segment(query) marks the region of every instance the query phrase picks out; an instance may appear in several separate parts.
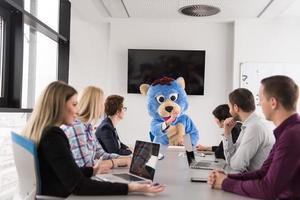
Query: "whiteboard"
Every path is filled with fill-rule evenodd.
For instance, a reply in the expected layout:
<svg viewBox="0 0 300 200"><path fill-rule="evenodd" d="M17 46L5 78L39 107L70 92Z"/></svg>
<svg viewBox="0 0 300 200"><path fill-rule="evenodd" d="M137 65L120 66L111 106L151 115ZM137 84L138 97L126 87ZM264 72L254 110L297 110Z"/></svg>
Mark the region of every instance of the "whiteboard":
<svg viewBox="0 0 300 200"><path fill-rule="evenodd" d="M294 80L297 84L299 88L300 84L300 64L280 63L254 63L249 62L245 63L241 63L240 68L240 87L249 89L253 94L255 99L256 107L256 111L259 115L264 116L261 108L259 105L259 99L258 92L259 94L260 81L264 78L274 75L284 75L288 76ZM300 103L298 99L298 104L297 109L299 113L299 111Z"/></svg>

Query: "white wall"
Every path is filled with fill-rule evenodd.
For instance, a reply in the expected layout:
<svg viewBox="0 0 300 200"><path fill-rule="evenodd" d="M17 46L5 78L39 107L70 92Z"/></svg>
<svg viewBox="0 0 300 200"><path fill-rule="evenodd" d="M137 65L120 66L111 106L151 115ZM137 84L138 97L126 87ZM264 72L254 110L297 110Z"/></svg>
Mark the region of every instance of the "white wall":
<svg viewBox="0 0 300 200"><path fill-rule="evenodd" d="M84 15L77 10L80 6L80 2L76 1L72 3L71 37L70 66L70 84L80 90L87 85L92 84L99 86L104 89L106 95L113 94L119 94L125 97L128 108L127 116L120 124L117 128L123 141L129 144L133 144L136 139L148 140L148 135L151 118L148 115L146 108L146 98L138 94L127 94L127 48L188 49L201 49L206 50L205 96L189 96L190 105L188 113L199 129L201 143L210 144L215 144L219 142L220 136L220 131L214 123L211 113L212 109L218 104L227 102L227 94L231 91L232 79L233 25L229 23L212 23L208 24L200 23L158 23L126 22L122 21L118 22L112 22L110 26L104 23L92 23L82 16Z"/></svg>
<svg viewBox="0 0 300 200"><path fill-rule="evenodd" d="M208 21L201 23L191 22L187 23L173 22L115 20L111 23L103 22L92 14L92 6L78 0L73 0L72 5L71 35L70 76L70 83L79 89L91 84L102 87L107 95L115 93L125 96L128 108L127 117L117 126L120 136L126 143L133 144L135 139L147 140L150 121L146 108L146 98L137 94L127 94L126 90L127 80L127 48L177 49L206 49L205 96L189 96L190 107L188 113L200 130L200 142L204 144L218 144L220 131L213 122L211 111L216 105L227 102L227 95L232 89L239 86L239 66L241 62L277 62L300 63L300 29L299 22L292 21L264 20L237 20L234 25L229 23L217 23ZM83 9L82 6L90 6L89 9Z"/></svg>
<svg viewBox="0 0 300 200"><path fill-rule="evenodd" d="M229 23L192 23L138 22L118 21L111 24L107 71L107 83L109 87L106 93L115 93L125 96L126 101L125 103L128 107L126 119L120 123L118 130L121 138L127 143L133 144L135 139L139 139L148 140L148 135L151 118L148 116L146 104L146 97L136 94L127 94L127 49L131 48L168 49L200 49L206 50L205 87L205 96L190 96L189 99L190 106L187 112L199 129L200 133L200 142L207 144L217 144L220 139L220 131L214 123L211 112L213 108L219 104L227 102L227 96L231 89L232 82L233 44L233 25Z"/></svg>
<svg viewBox="0 0 300 200"><path fill-rule="evenodd" d="M148 135L150 120L146 108L146 98L140 95L126 93L127 75L127 48L190 49L206 49L205 96L189 96L190 107L188 113L197 125L201 133L200 142L207 144L216 144L219 140L219 131L212 119L211 110L218 104L227 102L227 95L232 89L239 86L239 66L241 62L271 62L300 63L300 21L268 20L238 20L234 24L226 23L217 23L206 21L202 23L190 22L175 22L131 20L115 20L111 23L101 21L99 14L99 7L96 0L86 1L74 0L72 3L70 69L70 83L79 89L91 84L102 87L107 95L114 93L125 96L128 109L126 118L118 127L122 140L127 143L133 144L135 139L148 139Z"/></svg>
<svg viewBox="0 0 300 200"><path fill-rule="evenodd" d="M279 62L288 63L293 63L295 64L300 63L300 21L294 20L240 20L235 23L234 40L234 83L233 87L235 88L239 86L239 73L240 63L245 62L261 62L281 63Z"/></svg>
<svg viewBox="0 0 300 200"><path fill-rule="evenodd" d="M70 57L69 80L70 84L80 91L80 90L89 85L96 85L106 91L107 86L106 82L107 58L110 24L101 21L101 16L97 16L98 11L93 1L89 1L73 0L71 7L71 22L70 45Z"/></svg>

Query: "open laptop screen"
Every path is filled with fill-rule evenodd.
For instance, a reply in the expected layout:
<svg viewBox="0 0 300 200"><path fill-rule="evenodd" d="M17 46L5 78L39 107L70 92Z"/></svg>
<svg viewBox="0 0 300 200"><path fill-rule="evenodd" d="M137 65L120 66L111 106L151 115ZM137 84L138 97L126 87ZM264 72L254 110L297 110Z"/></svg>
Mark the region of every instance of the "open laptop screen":
<svg viewBox="0 0 300 200"><path fill-rule="evenodd" d="M134 151L132 161L130 168L130 173L148 179L153 180L155 171L156 163L157 163L160 145L155 143L146 142L137 140L136 142Z"/></svg>
<svg viewBox="0 0 300 200"><path fill-rule="evenodd" d="M189 134L185 134L183 140L186 151L187 158L189 166L195 161L195 157L192 145L190 136Z"/></svg>

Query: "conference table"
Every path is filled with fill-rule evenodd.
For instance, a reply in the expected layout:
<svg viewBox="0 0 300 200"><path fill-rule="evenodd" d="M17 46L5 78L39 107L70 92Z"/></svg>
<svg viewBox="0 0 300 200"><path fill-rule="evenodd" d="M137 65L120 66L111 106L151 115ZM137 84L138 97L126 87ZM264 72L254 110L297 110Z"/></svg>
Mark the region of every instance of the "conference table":
<svg viewBox="0 0 300 200"><path fill-rule="evenodd" d="M131 193L126 196L78 196L73 195L66 198L69 200L77 200L81 199L92 200L99 200L103 199L107 200L122 199L127 199L131 200L138 199L152 199L154 198L158 200L188 200L199 199L229 200L252 199L231 193L225 192L221 190L217 190L211 189L207 183L195 182L191 182L190 179L192 177L207 177L210 170L194 169L190 169L183 149L177 148L173 149L168 149L164 152L164 159L158 161L154 178L154 182L158 182L167 186L164 192L157 194L151 194ZM204 157L197 157L196 155L196 160L208 160L215 159L213 155L207 155ZM128 168L126 169L114 169L112 173L128 172Z"/></svg>

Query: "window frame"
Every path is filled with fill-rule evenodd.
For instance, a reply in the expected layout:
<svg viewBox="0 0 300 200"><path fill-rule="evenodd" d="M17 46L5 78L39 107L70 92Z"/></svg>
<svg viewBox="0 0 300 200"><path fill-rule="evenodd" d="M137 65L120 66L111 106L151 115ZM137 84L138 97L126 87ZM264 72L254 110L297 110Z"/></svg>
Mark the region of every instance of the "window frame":
<svg viewBox="0 0 300 200"><path fill-rule="evenodd" d="M2 83L1 86L0 103L0 107L7 105L7 104L8 98L7 100L8 93L8 89L7 85L9 80L8 79L8 73L9 67L8 69L9 61L9 49L10 37L11 19L10 14L7 10L0 7L0 16L4 19L5 23L4 25L3 46L3 56L2 71L2 75L1 79Z"/></svg>
<svg viewBox="0 0 300 200"><path fill-rule="evenodd" d="M10 14L10 26L9 35L11 36L5 51L9 50L9 55L7 59L8 64L5 65L5 78L4 91L7 91L1 100L0 98L0 112L31 112L33 108L21 108L22 96L22 83L23 61L23 42L24 24L26 24L53 40L57 42L58 48L57 73L57 79L68 83L69 73L69 52L70 44L69 40L70 36L70 16L71 4L69 0L60 0L59 5L59 31L57 32L31 14L24 10L23 0L5 0L0 2L0 8L7 10Z"/></svg>

